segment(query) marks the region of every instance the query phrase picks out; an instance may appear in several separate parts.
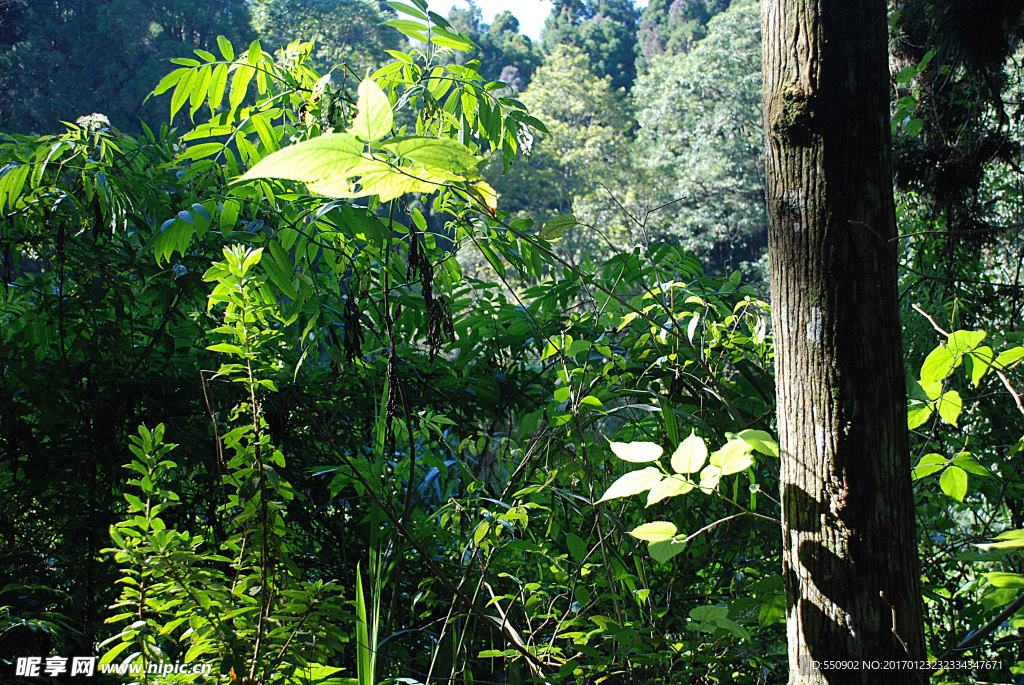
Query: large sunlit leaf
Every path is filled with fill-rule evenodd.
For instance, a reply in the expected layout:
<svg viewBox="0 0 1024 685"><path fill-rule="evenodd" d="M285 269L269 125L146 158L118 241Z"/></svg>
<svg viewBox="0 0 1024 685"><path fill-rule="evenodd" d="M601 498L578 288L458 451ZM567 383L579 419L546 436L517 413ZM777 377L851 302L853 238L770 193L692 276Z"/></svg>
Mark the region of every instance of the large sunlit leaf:
<svg viewBox="0 0 1024 685"><path fill-rule="evenodd" d="M669 522L652 522L641 525L631 531L629 534L638 539L650 542L655 542L672 538L676 535L677 529L675 525Z"/></svg>
<svg viewBox="0 0 1024 685"><path fill-rule="evenodd" d="M648 543L648 550L652 558L659 563L665 564L674 557L684 551L686 543L673 539L669 539Z"/></svg>
<svg viewBox="0 0 1024 685"><path fill-rule="evenodd" d="M967 492L968 480L967 473L962 469L956 466L949 466L940 477L940 487L945 494L958 501L963 502Z"/></svg>
<svg viewBox="0 0 1024 685"><path fill-rule="evenodd" d="M945 458L938 454L933 453L922 456L917 465L913 468L911 476L913 480L919 479L943 470L946 466L947 462Z"/></svg>
<svg viewBox="0 0 1024 685"><path fill-rule="evenodd" d="M641 470L625 474L615 481L598 501L598 503L616 498L625 497L645 492L659 483L663 476L657 467L648 467Z"/></svg>
<svg viewBox="0 0 1024 685"><path fill-rule="evenodd" d="M940 382L946 378L960 362L961 358L955 355L953 350L945 344L940 344L926 358L921 370L921 383Z"/></svg>
<svg viewBox="0 0 1024 685"><path fill-rule="evenodd" d="M364 160L362 153L363 145L352 135L341 133L337 134L327 134L286 147L264 158L240 178L241 182L259 178L271 178L288 179L311 184L321 182L333 178L337 179L349 177L352 171Z"/></svg>
<svg viewBox="0 0 1024 685"><path fill-rule="evenodd" d="M663 450L660 446L652 442L639 441L627 443L610 442L611 449L616 456L624 461L635 463L646 463L658 460L663 455Z"/></svg>
<svg viewBox="0 0 1024 685"><path fill-rule="evenodd" d="M1024 588L1024 575L1004 572L989 572L983 574L989 582L989 583L998 588Z"/></svg>
<svg viewBox="0 0 1024 685"><path fill-rule="evenodd" d="M365 79L358 88L357 114L350 127L349 131L363 141L370 142L379 140L389 135L393 126L393 116L391 106L387 97L380 87L371 79Z"/></svg>
<svg viewBox="0 0 1024 685"><path fill-rule="evenodd" d="M650 506L666 498L685 494L691 491L696 485L690 480L681 476L669 476L660 482L649 491L646 506Z"/></svg>
<svg viewBox="0 0 1024 685"><path fill-rule="evenodd" d="M925 423L934 411L932 405L927 403L916 403L909 406L907 415L908 419L908 428L912 430L920 426Z"/></svg>
<svg viewBox="0 0 1024 685"><path fill-rule="evenodd" d="M962 407L962 401L958 391L950 391L943 394L938 403L938 411L941 418L948 423L956 426Z"/></svg>
<svg viewBox="0 0 1024 685"><path fill-rule="evenodd" d="M475 176L478 172L479 159L465 146L449 138L417 137L404 137L385 141L378 146L403 158L418 162L426 166L465 176Z"/></svg>
<svg viewBox="0 0 1024 685"><path fill-rule="evenodd" d="M680 443L671 458L671 464L674 471L680 474L696 473L703 467L708 455L708 451L704 440L692 431L690 436Z"/></svg>
<svg viewBox="0 0 1024 685"><path fill-rule="evenodd" d="M779 448L778 443L774 440L770 434L764 431L747 429L740 432L737 437L745 442L758 452L767 456L779 457Z"/></svg>
<svg viewBox="0 0 1024 685"><path fill-rule="evenodd" d="M719 450L711 455L710 463L720 468L722 476L734 474L747 469L753 465L752 448L748 442L735 437Z"/></svg>

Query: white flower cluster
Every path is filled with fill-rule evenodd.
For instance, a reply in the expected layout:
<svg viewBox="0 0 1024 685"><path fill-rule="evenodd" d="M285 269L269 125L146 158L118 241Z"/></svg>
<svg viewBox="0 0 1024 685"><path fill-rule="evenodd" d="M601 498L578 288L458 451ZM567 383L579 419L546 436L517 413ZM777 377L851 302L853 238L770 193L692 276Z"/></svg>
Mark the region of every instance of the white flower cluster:
<svg viewBox="0 0 1024 685"><path fill-rule="evenodd" d="M92 114L79 117L74 123L89 132L100 131L110 128L110 121L106 115L99 113L92 113Z"/></svg>

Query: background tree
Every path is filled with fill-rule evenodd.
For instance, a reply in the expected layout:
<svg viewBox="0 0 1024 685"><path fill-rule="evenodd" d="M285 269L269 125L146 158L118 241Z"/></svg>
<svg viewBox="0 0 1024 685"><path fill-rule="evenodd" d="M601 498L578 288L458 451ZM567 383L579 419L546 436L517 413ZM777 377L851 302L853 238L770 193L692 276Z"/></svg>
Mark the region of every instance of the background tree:
<svg viewBox="0 0 1024 685"><path fill-rule="evenodd" d="M587 54L592 72L599 77L610 76L613 89L631 88L636 75L635 62L636 33L639 14L631 0L557 0L545 24L541 37L545 53L551 55L559 44L580 48Z"/></svg>
<svg viewBox="0 0 1024 685"><path fill-rule="evenodd" d="M314 60L319 70L325 72L331 68L345 64L361 77L367 68L377 68L387 57L383 50L397 48L403 37L390 26L381 23L396 18L396 14L386 5L375 0L251 0L252 23L267 48L274 52L297 40L315 42Z"/></svg>
<svg viewBox="0 0 1024 685"><path fill-rule="evenodd" d="M777 344L777 391L787 617L791 683L860 682L883 675L814 666L825 660L921 659L925 653L906 416L903 399L906 395L896 283L895 216L892 195L888 87L886 3L881 0L814 2L806 0L765 0L763 11L769 236L774 328ZM900 674L905 682L924 681L915 671Z"/></svg>
<svg viewBox="0 0 1024 685"><path fill-rule="evenodd" d="M529 37L519 32L519 21L510 11L505 10L494 16L492 23L488 24L483 21L483 16L478 6L472 1L465 10L453 6L448 15L448 21L458 30L472 39L479 49L468 52L458 52L453 56L456 63L463 64L474 58L480 61L479 73L485 80L507 82L516 93L524 90L531 80L536 69L543 62L543 55L538 46Z"/></svg>
<svg viewBox="0 0 1024 685"><path fill-rule="evenodd" d="M707 24L710 19L730 6L729 0L651 0L643 10L640 17L637 38L638 43L637 70L641 74L654 56L664 54L673 55L687 52L695 42L707 35Z"/></svg>
<svg viewBox="0 0 1024 685"><path fill-rule="evenodd" d="M761 106L761 54L760 5L755 2L735 2L729 10L717 15L707 25L707 34L690 52L655 57L632 91L639 130L633 147L636 165L661 180L650 189L649 207L667 205L651 218L649 229L656 236L675 240L704 258L712 270L758 263L766 244L766 219L764 212L763 140Z"/></svg>
<svg viewBox="0 0 1024 685"><path fill-rule="evenodd" d="M184 0L110 0L102 3L89 0L57 0L24 4L4 13L5 39L0 41L0 118L8 132L47 132L65 122L96 111L107 115L115 127L128 131L139 131L139 118L155 124L159 116L156 102L142 108L141 102L166 71L165 60L191 54L195 48L214 49L217 34L241 41L251 37L248 4L243 0L218 0L200 5Z"/></svg>

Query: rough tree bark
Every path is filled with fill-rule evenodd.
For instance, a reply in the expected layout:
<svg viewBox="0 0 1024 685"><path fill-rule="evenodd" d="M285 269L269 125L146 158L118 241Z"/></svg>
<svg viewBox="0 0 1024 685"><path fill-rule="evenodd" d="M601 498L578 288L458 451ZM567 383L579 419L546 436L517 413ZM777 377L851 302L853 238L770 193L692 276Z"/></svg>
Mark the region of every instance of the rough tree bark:
<svg viewBox="0 0 1024 685"><path fill-rule="evenodd" d="M886 0L762 0L769 237L780 444L782 452L781 478L790 683L923 683L923 671L862 668L863 662L925 658L897 289L896 232L892 188ZM827 661L850 662L829 669Z"/></svg>

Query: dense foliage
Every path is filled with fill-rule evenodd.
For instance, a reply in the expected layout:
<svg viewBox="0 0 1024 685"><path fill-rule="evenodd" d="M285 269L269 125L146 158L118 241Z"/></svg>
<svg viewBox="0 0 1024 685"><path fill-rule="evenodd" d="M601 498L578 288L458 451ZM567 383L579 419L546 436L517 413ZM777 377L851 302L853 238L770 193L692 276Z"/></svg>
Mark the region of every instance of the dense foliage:
<svg viewBox="0 0 1024 685"><path fill-rule="evenodd" d="M18 657L98 655L102 666L188 661L249 682L663 682L782 682L786 681L771 334L760 265L764 240L758 3L681 0L671 3L557 2L539 43L523 35L508 11L487 24L474 6L440 18L420 3L270 1L203 3L0 2L0 250L0 477L6 502L0 510L0 668L13 670ZM973 630L980 643L960 658L1003 659L990 680L1020 675L1024 666L1011 651L1022 617L984 626L1019 595L1024 507L1020 331L1019 16L1002 22L1003 52L971 60L966 37L943 44L949 20L930 3L907 3L891 24L900 44L893 123L900 166L901 274L929 649L938 658ZM202 682L202 676L173 673L147 682ZM935 682L959 682L965 672L938 673ZM966 148L944 134L959 125Z"/></svg>

